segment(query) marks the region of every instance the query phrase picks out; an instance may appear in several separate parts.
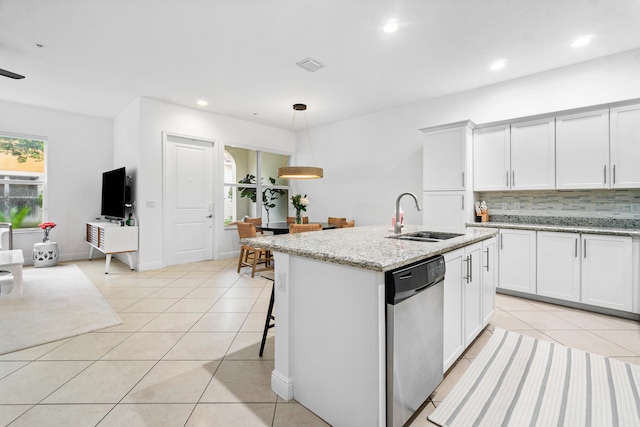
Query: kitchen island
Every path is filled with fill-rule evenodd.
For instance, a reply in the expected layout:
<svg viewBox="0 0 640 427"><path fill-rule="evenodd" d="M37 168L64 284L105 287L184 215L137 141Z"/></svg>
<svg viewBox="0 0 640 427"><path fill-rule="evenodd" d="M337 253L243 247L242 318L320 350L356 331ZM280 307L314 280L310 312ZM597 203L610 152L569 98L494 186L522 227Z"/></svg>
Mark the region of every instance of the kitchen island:
<svg viewBox="0 0 640 427"><path fill-rule="evenodd" d="M493 237L497 231L469 227L462 236L439 242L430 243L389 239L394 234L389 227L381 226L360 227L248 239L242 239L243 243L273 250L275 259L275 313L276 323L275 346L275 366L272 375L272 389L286 401L293 398L334 426L383 426L386 422L385 272L437 255L444 254ZM404 228L403 233L424 230L420 225Z"/></svg>

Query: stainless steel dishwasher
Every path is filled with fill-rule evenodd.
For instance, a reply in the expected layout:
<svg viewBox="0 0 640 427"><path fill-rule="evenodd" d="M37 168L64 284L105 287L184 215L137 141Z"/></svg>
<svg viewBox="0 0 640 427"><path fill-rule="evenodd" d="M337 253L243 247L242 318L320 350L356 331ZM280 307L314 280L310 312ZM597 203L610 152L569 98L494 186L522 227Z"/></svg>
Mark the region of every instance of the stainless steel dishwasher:
<svg viewBox="0 0 640 427"><path fill-rule="evenodd" d="M385 273L386 297L386 382L387 386L386 403L387 416L386 425L396 427L404 425L431 394L443 379L443 284L445 272L445 264L444 257L440 255Z"/></svg>

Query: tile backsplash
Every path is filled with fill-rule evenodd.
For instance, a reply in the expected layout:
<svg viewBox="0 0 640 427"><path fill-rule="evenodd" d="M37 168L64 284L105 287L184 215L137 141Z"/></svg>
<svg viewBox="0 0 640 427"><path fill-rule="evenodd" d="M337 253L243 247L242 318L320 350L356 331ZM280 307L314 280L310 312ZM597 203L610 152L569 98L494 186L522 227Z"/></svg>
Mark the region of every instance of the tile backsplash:
<svg viewBox="0 0 640 427"><path fill-rule="evenodd" d="M477 193L477 199L486 201L488 209L490 215L550 216L562 217L602 218L640 219L640 188L631 190L587 190L565 191L521 191L499 192L483 192Z"/></svg>

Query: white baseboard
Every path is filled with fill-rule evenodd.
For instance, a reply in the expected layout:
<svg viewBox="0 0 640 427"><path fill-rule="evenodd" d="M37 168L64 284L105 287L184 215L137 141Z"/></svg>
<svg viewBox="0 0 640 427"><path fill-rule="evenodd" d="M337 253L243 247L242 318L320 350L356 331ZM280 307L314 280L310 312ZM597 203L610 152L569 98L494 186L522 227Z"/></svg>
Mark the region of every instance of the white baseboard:
<svg viewBox="0 0 640 427"><path fill-rule="evenodd" d="M293 389L293 380L290 378L284 376L278 372L274 370L271 377L271 384L272 390L282 398L288 401L294 398Z"/></svg>

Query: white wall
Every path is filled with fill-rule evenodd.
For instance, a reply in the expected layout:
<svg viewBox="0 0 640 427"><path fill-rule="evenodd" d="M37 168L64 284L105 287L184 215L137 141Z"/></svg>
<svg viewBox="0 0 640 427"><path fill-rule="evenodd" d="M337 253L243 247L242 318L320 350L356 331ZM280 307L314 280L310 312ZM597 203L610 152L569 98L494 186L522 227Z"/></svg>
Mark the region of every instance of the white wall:
<svg viewBox="0 0 640 427"><path fill-rule="evenodd" d="M470 119L477 124L630 99L640 97L640 49L620 54L441 98L429 100L312 129L311 134L316 163L324 168L325 179L310 181L301 181L298 185L299 192L308 194L311 204L308 211L311 220L322 220L329 216L345 217L356 220L356 225L390 223L397 195L405 191L412 191L422 200L422 142L420 128ZM417 212L411 200L403 200L406 222L416 224L422 223L421 213ZM310 155L304 144L300 144L298 155L301 163L311 163Z"/></svg>
<svg viewBox="0 0 640 427"><path fill-rule="evenodd" d="M59 243L61 261L88 258L89 247L85 238L85 222L99 216L101 199L100 193L102 172L111 168L113 161L113 124L112 120L0 101L0 131L47 137L48 141L48 185L46 194L47 202L46 220L54 222L58 225L51 231L50 239ZM43 233L40 229L36 231L14 231L14 248L23 250L26 264L31 264L33 244L42 241Z"/></svg>
<svg viewBox="0 0 640 427"><path fill-rule="evenodd" d="M206 112L197 109L187 108L147 98L140 98L140 143L136 184L136 211L140 228L139 270L146 270L162 267L162 213L163 209L162 192L162 131L205 139L216 140L218 159L222 159L222 149L225 144L240 146L259 147L284 152L286 148L287 131ZM214 238L218 241L216 258L235 256L239 250L237 230L223 230L222 183L223 179L222 160L220 160L214 193L214 200L221 201L214 206ZM120 150L127 149L126 144L116 141L116 158ZM147 202L154 202L154 208L147 207Z"/></svg>

